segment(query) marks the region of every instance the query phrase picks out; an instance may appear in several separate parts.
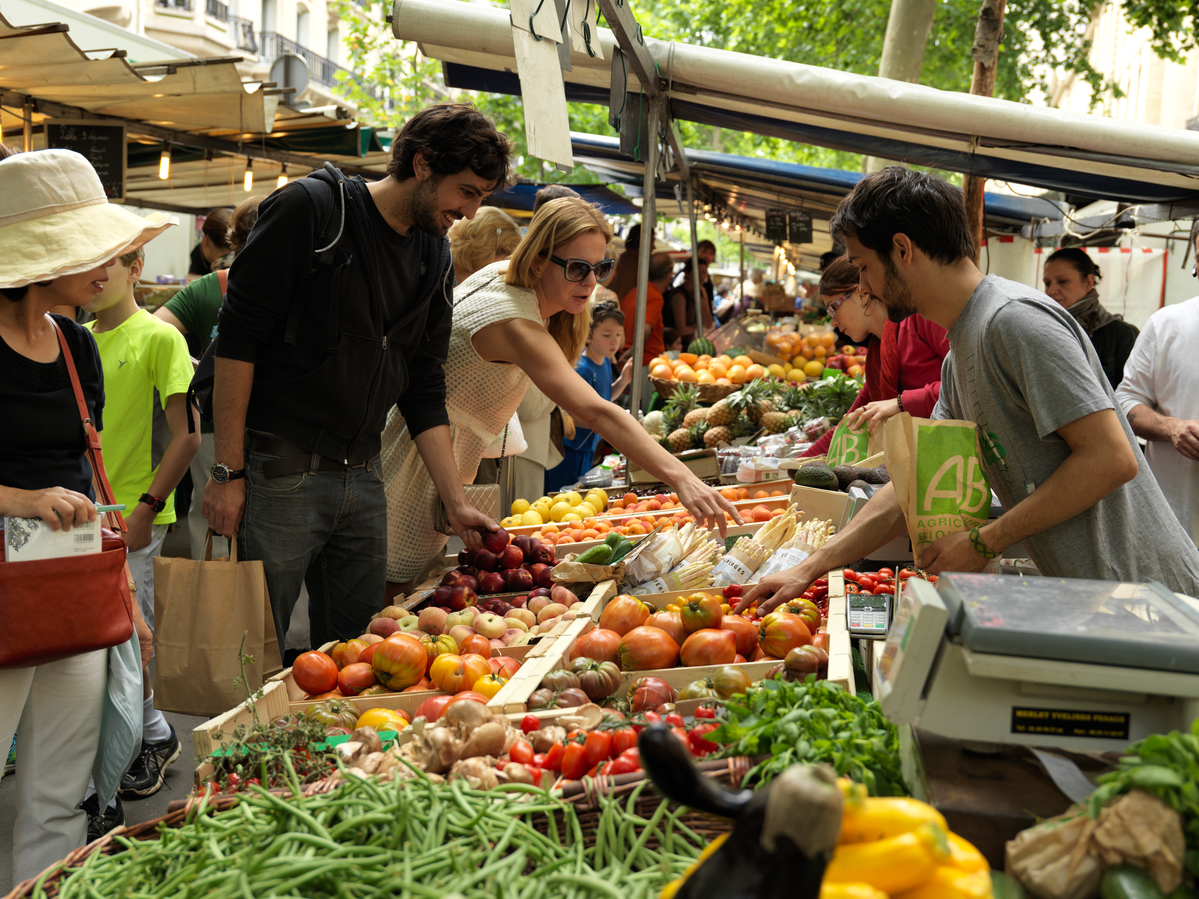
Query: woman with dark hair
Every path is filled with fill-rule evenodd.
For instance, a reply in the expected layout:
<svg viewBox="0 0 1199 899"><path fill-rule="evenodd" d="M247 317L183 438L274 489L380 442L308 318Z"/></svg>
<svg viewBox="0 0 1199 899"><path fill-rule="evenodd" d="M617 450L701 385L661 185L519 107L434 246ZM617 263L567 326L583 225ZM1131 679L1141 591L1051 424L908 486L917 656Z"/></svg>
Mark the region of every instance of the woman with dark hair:
<svg viewBox="0 0 1199 899"><path fill-rule="evenodd" d="M1105 373L1113 389L1118 386L1123 377L1124 366L1140 332L1135 326L1123 321L1122 316L1110 313L1100 304L1096 285L1102 278L1099 267L1081 248L1060 249L1047 258L1044 269L1043 278L1046 294L1065 308L1086 332L1092 343Z"/></svg>
<svg viewBox="0 0 1199 899"><path fill-rule="evenodd" d="M866 342L865 384L845 418L852 424L865 423L871 431L895 414L906 411L918 417L929 417L939 397L941 365L949 350L945 329L914 313L898 324L889 321L886 308L873 297L860 291L860 268L846 257L840 257L825 268L819 286L820 299L832 317L832 324L857 344ZM832 438L831 430L804 452L802 456L817 456L826 454Z"/></svg>
<svg viewBox="0 0 1199 899"><path fill-rule="evenodd" d="M222 269L227 269L232 260L229 238L229 230L232 210L228 208L215 208L207 214L201 227L201 239L192 252L188 276L197 277Z"/></svg>

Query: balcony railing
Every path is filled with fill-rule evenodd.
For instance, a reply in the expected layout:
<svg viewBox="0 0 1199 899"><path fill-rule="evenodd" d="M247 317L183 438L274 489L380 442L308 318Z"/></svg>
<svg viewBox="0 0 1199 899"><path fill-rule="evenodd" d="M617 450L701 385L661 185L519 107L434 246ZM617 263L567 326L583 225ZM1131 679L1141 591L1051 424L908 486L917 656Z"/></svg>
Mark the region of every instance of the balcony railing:
<svg viewBox="0 0 1199 899"><path fill-rule="evenodd" d="M161 9L184 12L191 12L194 8L193 0L155 0L155 7Z"/></svg>
<svg viewBox="0 0 1199 899"><path fill-rule="evenodd" d="M261 43L260 60L268 64L280 56L286 54L296 55L304 59L309 67L310 79L314 82L323 86L330 87L337 85L337 72L345 72L355 78L352 72L300 45L276 32L260 32Z"/></svg>
<svg viewBox="0 0 1199 899"><path fill-rule="evenodd" d="M229 16L227 4L216 0L206 0L206 12L207 16L222 22L228 21Z"/></svg>
<svg viewBox="0 0 1199 899"><path fill-rule="evenodd" d="M237 49L253 54L260 52L253 20L231 15L228 19L230 33Z"/></svg>

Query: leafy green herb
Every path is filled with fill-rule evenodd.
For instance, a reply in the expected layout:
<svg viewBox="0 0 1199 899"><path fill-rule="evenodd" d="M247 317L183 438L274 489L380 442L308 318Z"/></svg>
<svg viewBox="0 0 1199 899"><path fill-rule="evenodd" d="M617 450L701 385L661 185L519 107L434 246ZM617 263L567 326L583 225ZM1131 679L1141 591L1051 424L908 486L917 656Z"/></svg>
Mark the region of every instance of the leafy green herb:
<svg viewBox="0 0 1199 899"><path fill-rule="evenodd" d="M1183 816L1186 850L1185 862L1188 870L1199 877L1199 718L1192 725L1189 733L1174 731L1165 735L1152 735L1129 746L1127 753L1118 761L1117 770L1098 777L1099 787L1090 795L1089 808L1092 817L1097 816L1101 808L1115 797L1137 787L1156 796Z"/></svg>
<svg viewBox="0 0 1199 899"><path fill-rule="evenodd" d="M901 773L897 728L884 717L878 703L853 696L838 686L811 676L802 684L775 679L764 680L744 693L735 695L725 704L730 718L709 735L709 739L725 745L723 757L771 755L751 769L746 779L766 782L794 764L829 764L839 773L865 785L872 796L906 796L910 793Z"/></svg>

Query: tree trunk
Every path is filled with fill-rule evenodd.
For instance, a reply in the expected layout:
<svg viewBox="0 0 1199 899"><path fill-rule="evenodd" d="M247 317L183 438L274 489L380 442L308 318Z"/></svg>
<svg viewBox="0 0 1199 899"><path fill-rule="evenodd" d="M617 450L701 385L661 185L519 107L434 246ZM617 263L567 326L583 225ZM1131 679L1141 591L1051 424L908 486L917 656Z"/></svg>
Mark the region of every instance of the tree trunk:
<svg viewBox="0 0 1199 899"><path fill-rule="evenodd" d="M919 84L926 43L933 23L936 4L935 0L892 0L879 67L879 77ZM886 165L889 161L865 156L862 169L867 173L877 171Z"/></svg>
<svg viewBox="0 0 1199 899"><path fill-rule="evenodd" d="M999 45L1002 35L1006 0L983 0L979 16L972 53L975 63L970 94L991 97L994 91ZM975 265L979 260L984 234L984 211L983 206L985 177L965 176L963 180L963 191L968 225L973 246Z"/></svg>

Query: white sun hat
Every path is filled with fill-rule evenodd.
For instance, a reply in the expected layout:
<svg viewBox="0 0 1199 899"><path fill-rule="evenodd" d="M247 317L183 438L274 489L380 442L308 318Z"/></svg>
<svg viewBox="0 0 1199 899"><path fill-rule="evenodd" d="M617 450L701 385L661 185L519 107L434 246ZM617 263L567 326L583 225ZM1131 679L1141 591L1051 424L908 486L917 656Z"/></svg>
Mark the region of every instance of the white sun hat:
<svg viewBox="0 0 1199 899"><path fill-rule="evenodd" d="M79 153L61 148L19 153L0 161L0 288L13 288L85 272L138 248L179 222L175 216L157 212L141 217L107 201L99 176L86 158Z"/></svg>

